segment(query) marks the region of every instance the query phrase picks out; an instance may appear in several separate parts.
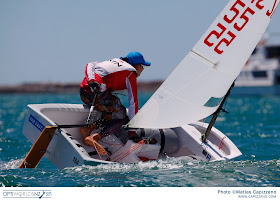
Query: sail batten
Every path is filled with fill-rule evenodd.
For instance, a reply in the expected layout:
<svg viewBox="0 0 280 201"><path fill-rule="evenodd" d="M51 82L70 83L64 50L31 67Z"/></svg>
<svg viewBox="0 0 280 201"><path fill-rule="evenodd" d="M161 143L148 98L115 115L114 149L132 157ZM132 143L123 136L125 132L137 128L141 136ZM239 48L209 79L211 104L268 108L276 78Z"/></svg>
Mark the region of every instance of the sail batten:
<svg viewBox="0 0 280 201"><path fill-rule="evenodd" d="M139 128L169 128L176 127L191 123L207 117L214 113L217 109L221 101L242 69L264 33L280 0L253 1L249 0L230 0L228 4L192 49L180 63L148 101L128 124L128 127Z"/></svg>
<svg viewBox="0 0 280 201"><path fill-rule="evenodd" d="M216 64L212 61L211 61L202 55L197 52L196 52L193 50L190 51L192 52L205 60L214 65Z"/></svg>

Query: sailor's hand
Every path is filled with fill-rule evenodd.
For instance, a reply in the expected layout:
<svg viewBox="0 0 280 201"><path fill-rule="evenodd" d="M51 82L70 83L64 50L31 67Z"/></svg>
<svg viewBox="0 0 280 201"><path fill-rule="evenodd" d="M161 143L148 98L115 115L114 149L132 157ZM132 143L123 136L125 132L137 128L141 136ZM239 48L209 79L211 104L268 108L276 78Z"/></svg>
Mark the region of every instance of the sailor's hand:
<svg viewBox="0 0 280 201"><path fill-rule="evenodd" d="M88 83L90 88L92 92L99 92L100 86L100 84L96 81L92 79L92 81L91 79Z"/></svg>

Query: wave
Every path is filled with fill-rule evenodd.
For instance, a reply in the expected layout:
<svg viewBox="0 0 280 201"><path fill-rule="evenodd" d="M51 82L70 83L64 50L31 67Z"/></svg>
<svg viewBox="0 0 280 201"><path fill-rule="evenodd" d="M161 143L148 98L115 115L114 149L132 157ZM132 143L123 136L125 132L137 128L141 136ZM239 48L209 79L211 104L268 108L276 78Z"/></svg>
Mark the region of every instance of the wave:
<svg viewBox="0 0 280 201"><path fill-rule="evenodd" d="M0 161L0 186L23 186L44 187L48 186L53 187L95 186L104 187L136 186L141 187L141 186L156 187L162 186L171 187L185 187L189 186L202 187L262 187L267 186L271 187L280 185L279 176L280 159L266 160L262 161L246 160L208 162L196 161L188 157L180 158L169 158L155 161L143 162L131 164L103 164L96 166L83 165L78 167L66 168L61 170L47 169L42 167L34 169L17 169L23 159L13 160L6 162Z"/></svg>
<svg viewBox="0 0 280 201"><path fill-rule="evenodd" d="M4 170L17 169L18 169L20 165L23 160L23 159L12 160L7 162L3 161L0 159L0 171Z"/></svg>

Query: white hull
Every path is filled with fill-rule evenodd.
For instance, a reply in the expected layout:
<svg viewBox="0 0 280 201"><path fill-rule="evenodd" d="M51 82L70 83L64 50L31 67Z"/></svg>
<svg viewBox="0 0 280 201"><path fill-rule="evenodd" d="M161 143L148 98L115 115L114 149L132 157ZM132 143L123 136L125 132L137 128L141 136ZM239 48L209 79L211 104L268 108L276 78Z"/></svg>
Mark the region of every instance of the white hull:
<svg viewBox="0 0 280 201"><path fill-rule="evenodd" d="M167 157L176 157L189 156L195 159L206 161L229 160L242 155L238 148L234 145L232 141L221 132L213 127L206 144L201 141L201 136L209 125L201 122L197 122L192 124L170 129L163 129L164 135L154 132L158 143L151 145L146 144L126 156L120 154L135 144L130 140L123 146L120 140L114 135L103 138L101 144L112 154L109 161L105 160L109 157L105 155L101 161L98 154L88 154L95 152L95 149L84 145L80 135L79 128L58 129L49 146L45 155L57 168L61 169L67 167L79 166L84 164L91 165L97 165L103 163L110 163L114 162L127 163L133 163L141 161L138 156L146 157L152 160ZM89 107L79 104L38 104L34 105L28 105L29 109L22 132L33 145L45 126L57 125L70 125L85 124L89 111Z"/></svg>

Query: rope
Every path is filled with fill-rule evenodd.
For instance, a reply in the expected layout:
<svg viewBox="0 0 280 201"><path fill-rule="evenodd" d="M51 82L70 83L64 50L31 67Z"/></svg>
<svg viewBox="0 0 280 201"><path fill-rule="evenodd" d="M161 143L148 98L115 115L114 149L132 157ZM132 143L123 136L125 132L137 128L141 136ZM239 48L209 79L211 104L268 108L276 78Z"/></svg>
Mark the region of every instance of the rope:
<svg viewBox="0 0 280 201"><path fill-rule="evenodd" d="M101 141L106 144L107 144L111 146L119 146L119 148L111 154L112 155L122 148L124 146L121 144L112 144L105 142L101 140L99 141ZM109 160L110 158L110 157L109 155Z"/></svg>
<svg viewBox="0 0 280 201"><path fill-rule="evenodd" d="M126 157L139 148L146 142L146 139L144 139L142 140L136 144L126 150L113 158L113 159L110 160L112 161L118 162L120 161Z"/></svg>
<svg viewBox="0 0 280 201"><path fill-rule="evenodd" d="M223 137L220 143L219 149L221 149L224 143L223 142L223 141L226 137L227 136Z"/></svg>
<svg viewBox="0 0 280 201"><path fill-rule="evenodd" d="M113 155L123 147L122 144L112 144L108 143L101 140L99 141L102 141L102 142L111 146L120 146L117 150L113 152L109 158L110 161L118 162L122 160L129 155L138 149L144 144L146 144L144 143L150 140L148 139L150 139L156 134L154 134L150 136L145 139L142 140L137 143L131 147L124 151L119 154L113 158L112 159L110 158Z"/></svg>

